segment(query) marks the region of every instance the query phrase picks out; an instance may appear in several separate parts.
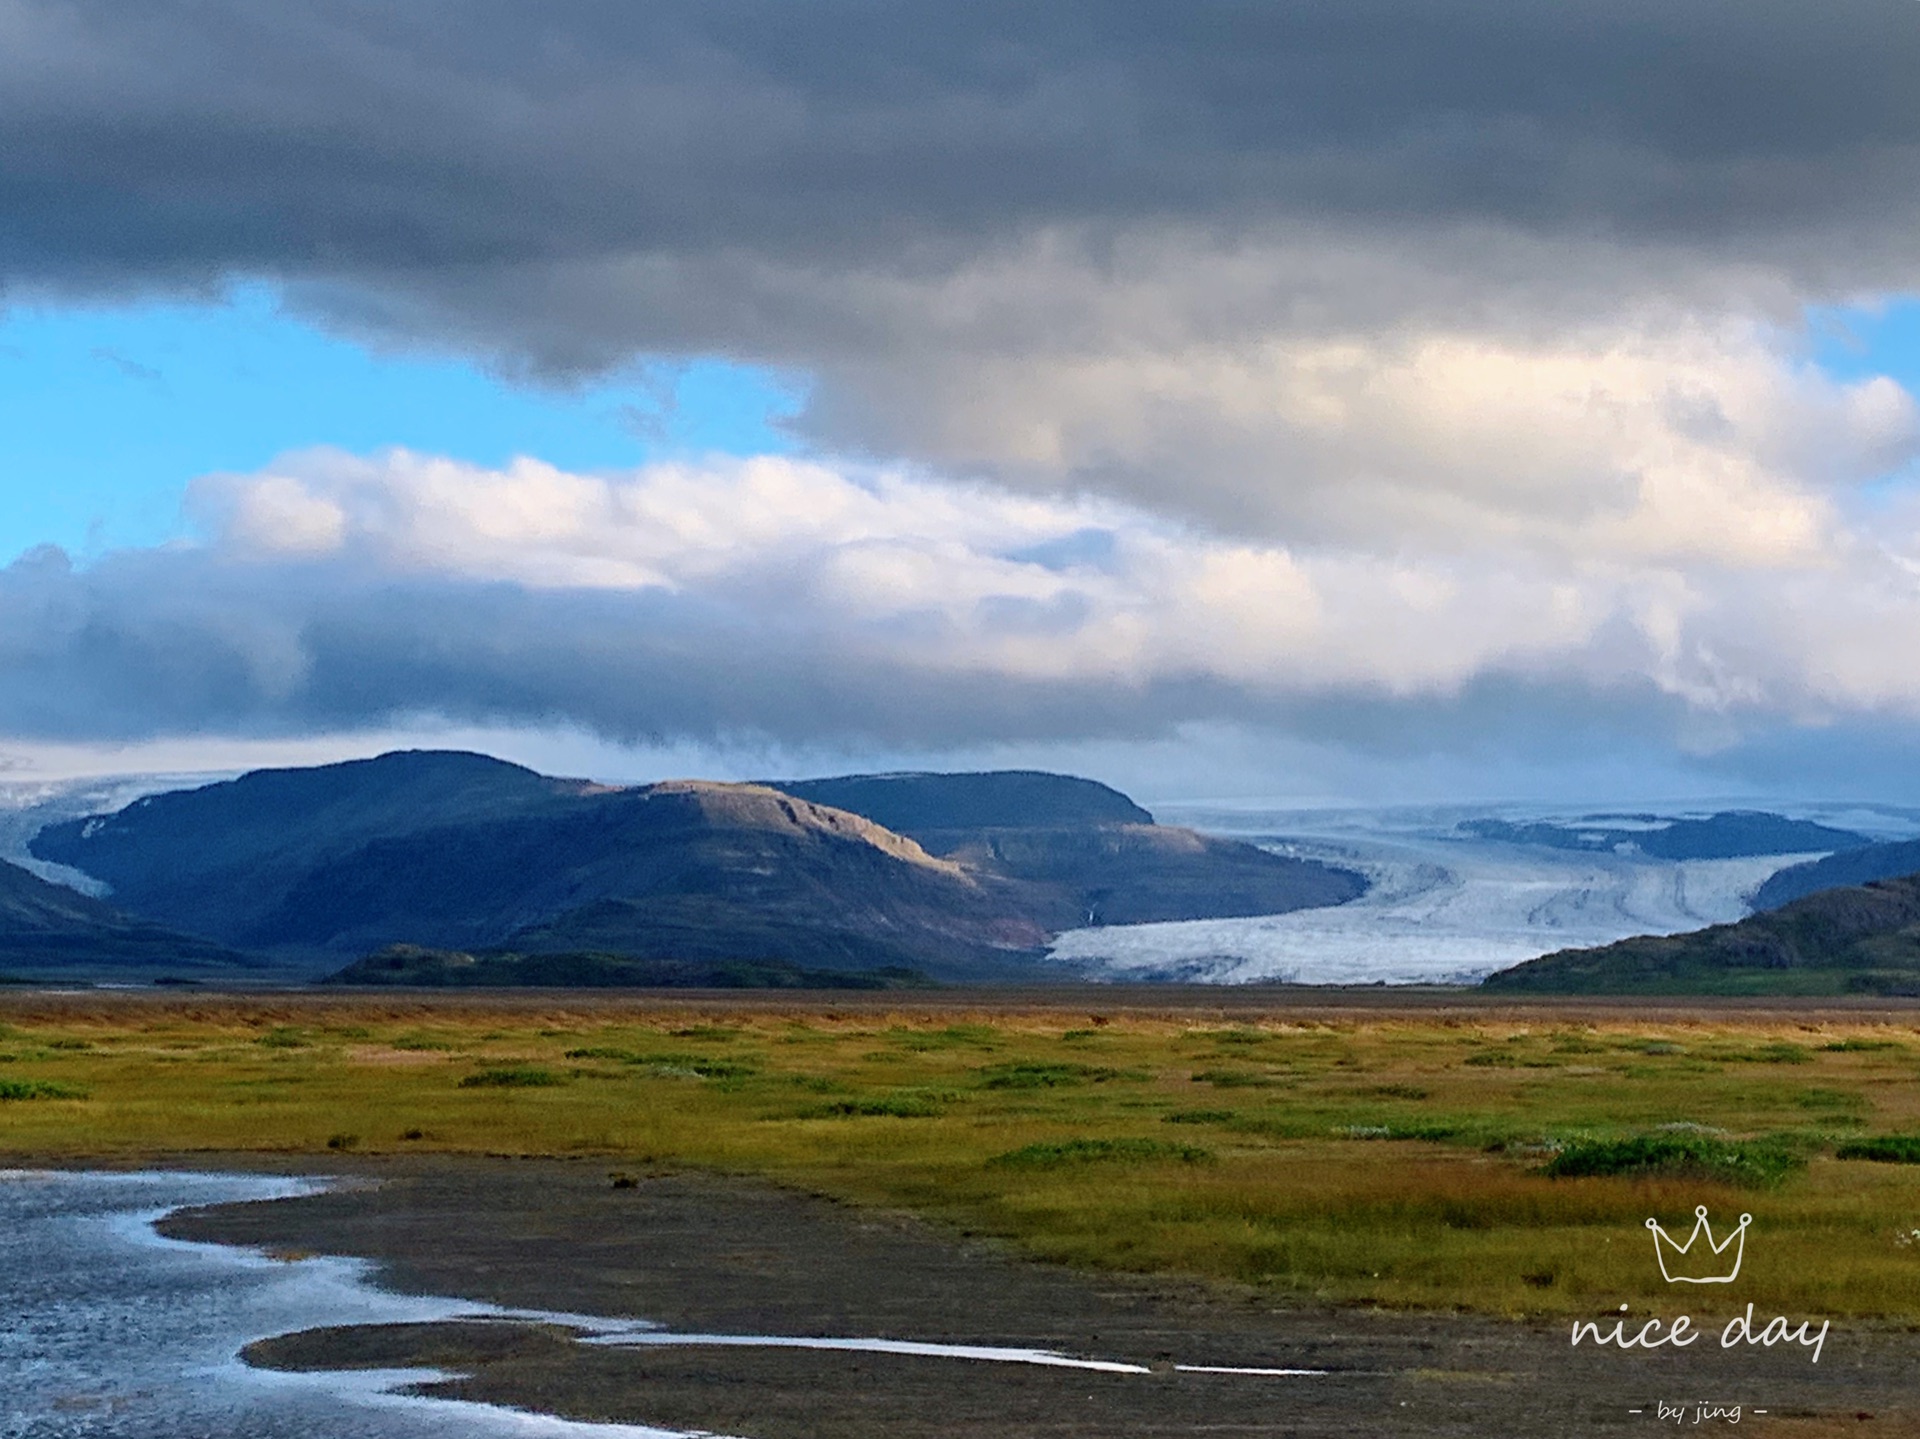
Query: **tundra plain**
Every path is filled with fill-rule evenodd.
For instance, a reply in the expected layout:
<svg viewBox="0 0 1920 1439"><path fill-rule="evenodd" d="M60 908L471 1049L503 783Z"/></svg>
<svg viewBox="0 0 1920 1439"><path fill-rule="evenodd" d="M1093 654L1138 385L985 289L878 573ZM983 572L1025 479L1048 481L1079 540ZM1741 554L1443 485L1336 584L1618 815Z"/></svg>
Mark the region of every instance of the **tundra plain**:
<svg viewBox="0 0 1920 1439"><path fill-rule="evenodd" d="M669 1171L747 1176L856 1205L910 1214L1032 1257L1087 1269L1189 1277L1305 1302L1534 1316L1666 1311L1696 1298L1662 1282L1643 1223L1650 1215L1678 1225L1702 1202L1718 1217L1755 1216L1739 1292L1765 1310L1920 1322L1920 1162L1920 1037L1920 1008L1473 1002L1453 997L1114 990L1063 993L822 996L13 994L0 1001L0 1149L12 1163L117 1165L247 1156L375 1168L389 1155L567 1158L618 1186Z"/></svg>

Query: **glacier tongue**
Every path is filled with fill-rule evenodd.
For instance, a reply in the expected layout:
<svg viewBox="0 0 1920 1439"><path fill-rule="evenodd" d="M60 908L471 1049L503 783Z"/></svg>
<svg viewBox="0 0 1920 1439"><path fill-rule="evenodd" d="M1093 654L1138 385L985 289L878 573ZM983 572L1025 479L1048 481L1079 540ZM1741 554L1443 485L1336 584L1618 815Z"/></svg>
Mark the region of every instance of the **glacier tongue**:
<svg viewBox="0 0 1920 1439"><path fill-rule="evenodd" d="M1499 969L1554 950L1607 943L1630 935L1678 932L1735 920L1748 913L1748 897L1771 873L1812 856L1787 854L1725 859L1660 860L1633 853L1585 852L1479 840L1456 829L1462 810L1182 815L1179 821L1248 838L1283 852L1363 870L1373 884L1368 894L1345 905L1262 917L1079 929L1059 936L1051 954L1113 979L1171 979L1223 983L1275 981L1315 984L1471 982Z"/></svg>

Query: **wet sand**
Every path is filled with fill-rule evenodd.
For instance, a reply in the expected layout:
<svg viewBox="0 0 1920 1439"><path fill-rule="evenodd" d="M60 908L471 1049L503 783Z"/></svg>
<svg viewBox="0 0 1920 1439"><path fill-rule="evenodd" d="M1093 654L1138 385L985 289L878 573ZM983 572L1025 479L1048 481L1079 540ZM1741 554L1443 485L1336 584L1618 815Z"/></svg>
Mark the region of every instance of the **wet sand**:
<svg viewBox="0 0 1920 1439"><path fill-rule="evenodd" d="M1302 1307L1250 1292L1068 1271L1036 1264L906 1218L857 1210L745 1180L690 1174L638 1175L616 1188L604 1162L419 1160L334 1166L354 1183L326 1195L180 1213L162 1227L174 1237L375 1259L386 1286L529 1309L651 1320L679 1333L866 1337L1039 1349L1148 1367L1149 1374L1092 1372L950 1358L743 1347L608 1347L552 1324L460 1323L311 1331L254 1345L253 1363L297 1369L434 1366L466 1376L427 1391L560 1414L772 1439L1015 1439L1020 1436L1625 1434L1654 1425L1657 1403L1686 1404L1682 1426L1702 1433L1726 1422L1689 1423L1697 1401L1743 1406L1739 1433L1920 1435L1920 1336L1894 1328L1837 1323L1817 1366L1802 1352L1719 1350L1716 1329L1735 1302L1703 1296L1691 1306L1716 1332L1682 1354L1572 1350L1566 1322L1520 1323L1478 1317ZM1178 1372L1174 1365L1328 1369L1323 1377L1269 1377Z"/></svg>

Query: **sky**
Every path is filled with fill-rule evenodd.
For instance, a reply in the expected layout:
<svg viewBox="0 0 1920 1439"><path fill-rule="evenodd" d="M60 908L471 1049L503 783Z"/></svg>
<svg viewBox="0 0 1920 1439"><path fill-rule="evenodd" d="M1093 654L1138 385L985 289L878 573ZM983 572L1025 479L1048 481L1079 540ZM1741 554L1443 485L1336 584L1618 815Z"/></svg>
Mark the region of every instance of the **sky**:
<svg viewBox="0 0 1920 1439"><path fill-rule="evenodd" d="M1920 4L1455 0L1017 6L664 0L658 4L111 3L0 0L0 774L18 777L314 762L409 744L457 744L603 779L1028 765L1090 772L1154 800L1346 801L1787 796L1920 803L1920 65Z"/></svg>

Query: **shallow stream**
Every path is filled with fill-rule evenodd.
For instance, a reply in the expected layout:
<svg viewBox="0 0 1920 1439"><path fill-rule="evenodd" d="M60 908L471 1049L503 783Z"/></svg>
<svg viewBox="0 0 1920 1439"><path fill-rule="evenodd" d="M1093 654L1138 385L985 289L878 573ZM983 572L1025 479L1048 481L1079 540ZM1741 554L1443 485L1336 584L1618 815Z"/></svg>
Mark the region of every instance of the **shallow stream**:
<svg viewBox="0 0 1920 1439"><path fill-rule="evenodd" d="M678 1333L641 1320L506 1309L465 1300L389 1293L371 1282L371 1264L351 1258L284 1254L164 1238L153 1222L179 1208L295 1197L324 1187L323 1180L227 1174L0 1171L0 1403L0 1439L450 1439L456 1436L548 1436L565 1439L685 1439L685 1431L630 1425L590 1424L407 1392L442 1375L431 1369L296 1373L250 1367L238 1356L255 1340L319 1328L467 1320L555 1324L593 1345L852 1350L917 1359L1146 1375L1148 1368L1112 1359L1009 1346L941 1344L885 1337ZM1273 1379L1313 1376L1311 1369L1176 1367L1201 1372Z"/></svg>

